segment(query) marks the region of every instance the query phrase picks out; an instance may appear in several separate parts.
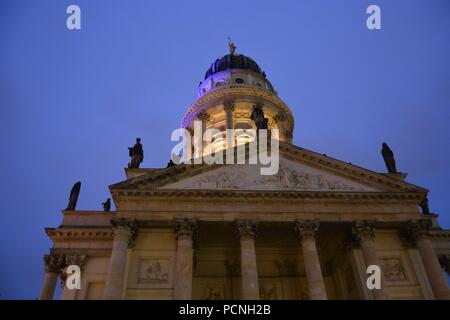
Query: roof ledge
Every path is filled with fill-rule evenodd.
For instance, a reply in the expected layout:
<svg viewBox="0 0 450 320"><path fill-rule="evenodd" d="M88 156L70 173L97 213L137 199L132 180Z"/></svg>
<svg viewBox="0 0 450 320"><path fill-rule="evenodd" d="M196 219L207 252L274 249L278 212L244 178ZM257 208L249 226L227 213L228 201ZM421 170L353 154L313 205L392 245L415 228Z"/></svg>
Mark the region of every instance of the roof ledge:
<svg viewBox="0 0 450 320"><path fill-rule="evenodd" d="M405 181L407 176L407 173L380 173L388 177L390 177L401 181Z"/></svg>
<svg viewBox="0 0 450 320"><path fill-rule="evenodd" d="M148 173L160 170L161 169L155 168L124 168L127 179L130 179L136 177L141 176Z"/></svg>

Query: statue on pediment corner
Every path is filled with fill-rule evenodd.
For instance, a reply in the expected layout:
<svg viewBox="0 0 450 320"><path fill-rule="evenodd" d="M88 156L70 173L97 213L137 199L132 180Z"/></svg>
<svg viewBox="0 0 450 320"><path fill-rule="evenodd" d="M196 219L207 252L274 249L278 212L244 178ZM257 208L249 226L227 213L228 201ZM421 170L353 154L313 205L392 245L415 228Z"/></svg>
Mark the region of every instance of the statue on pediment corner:
<svg viewBox="0 0 450 320"><path fill-rule="evenodd" d="M128 168L139 168L141 162L142 163L144 158L144 154L143 149L141 142L140 144L141 139L137 137L136 142L136 143L133 147L129 147L129 155L131 159L130 163L128 164Z"/></svg>
<svg viewBox="0 0 450 320"><path fill-rule="evenodd" d="M391 150L387 144L388 143L383 143L381 152L386 166L388 170L388 173L393 174L394 174L398 173L396 168L396 164L393 151Z"/></svg>
<svg viewBox="0 0 450 320"><path fill-rule="evenodd" d="M104 202L103 201L102 205L104 209L105 212L109 212L111 207L111 205L110 198L109 198Z"/></svg>
<svg viewBox="0 0 450 320"><path fill-rule="evenodd" d="M420 207L423 214L430 214L429 205L428 199L426 195L423 200L420 202L419 207Z"/></svg>
<svg viewBox="0 0 450 320"><path fill-rule="evenodd" d="M81 183L82 182L78 181L73 186L70 193L69 202L67 208L63 211L73 211L77 208L76 207L77 202L81 187Z"/></svg>
<svg viewBox="0 0 450 320"><path fill-rule="evenodd" d="M167 163L167 167L166 168L174 167L176 165L171 158L170 161Z"/></svg>

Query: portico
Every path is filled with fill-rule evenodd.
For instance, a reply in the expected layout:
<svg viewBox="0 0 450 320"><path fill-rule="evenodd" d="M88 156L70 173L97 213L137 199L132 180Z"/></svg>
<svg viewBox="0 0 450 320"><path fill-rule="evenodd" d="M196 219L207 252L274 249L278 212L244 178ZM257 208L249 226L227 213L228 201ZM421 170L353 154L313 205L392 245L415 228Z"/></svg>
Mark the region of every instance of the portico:
<svg viewBox="0 0 450 320"><path fill-rule="evenodd" d="M430 285L444 275L436 272L437 278L429 278L422 253L413 259L408 257L407 249L402 246L400 230L414 224L415 220L407 222L388 220L382 222L364 221L353 222L342 220L337 214L324 221L320 221L311 216L306 219L292 218L288 220L268 219L266 214L255 215L253 219L236 219L228 221L218 221L212 213L208 216L199 212L196 219L193 215L185 219L175 218L167 221L141 220L136 224L136 237L132 249L126 249L126 257L121 264L125 274L118 278L123 279L115 288L121 294L114 299L137 298L136 291L148 298L159 292L169 291L168 297L180 299L331 299L364 298L365 265L371 264L370 253L365 253L361 247L354 249L345 245L345 241L363 223L369 224L375 234L371 241L375 242L375 252L382 266L387 264L388 272L388 283L384 280L384 297L378 292L369 292L369 299L395 298L399 293L395 283L401 283L405 292L417 292L421 295L427 294L426 287L431 287L432 298L440 292ZM88 260L98 263L102 254L107 258L108 253L85 248L77 251L81 253L89 253ZM118 276L109 270L104 277L106 285L103 298L110 299L107 289ZM87 270L88 278L83 279L82 292L77 298L83 297L91 282L92 270ZM149 281L139 275L139 269L150 269ZM156 244L157 239L166 243L152 251L149 242ZM395 240L399 242L395 247L395 254L382 248L392 245ZM109 259L108 270L119 265L116 259ZM413 275L414 281L407 278L417 270L424 270L425 274ZM134 217L121 219L122 223L139 220ZM355 249L360 259L349 258ZM43 291L48 290L49 282L46 278ZM392 260L397 261L401 266L389 265ZM117 254L113 241L112 255ZM83 212L70 214L83 217ZM390 290L395 294L392 298L389 294Z"/></svg>
<svg viewBox="0 0 450 320"><path fill-rule="evenodd" d="M67 256L75 254L84 257L80 291L73 295L65 286L61 297L65 299L253 299L307 299L318 300L341 299L449 299L449 290L441 265L447 270L450 253L450 231L440 227L436 214L423 209L428 190L406 181L406 174L396 172L392 149L383 153L390 173L379 173L292 144L294 121L290 109L278 96L265 74L252 58L232 52L212 63L199 87L197 99L187 110L182 119L182 128L193 133L195 124L200 121L201 129L213 128L219 131L214 141L217 151L227 148L226 152L235 155L240 147L245 149L245 161L231 164L209 164L198 150L195 155L200 162L171 164L166 168L139 168L140 163L125 170L125 179L108 187L117 211L108 212L64 210L61 227L45 229L53 243L50 256L46 257L46 270L41 299L52 299L57 278L63 274ZM279 130L268 145L275 141L280 148L270 148L278 169L272 174L262 174L263 164L249 162L250 140L256 137L241 136L226 142L222 138L227 129L255 129ZM379 265L381 288L372 290L367 287L367 266ZM72 204L74 209L78 195L75 189Z"/></svg>

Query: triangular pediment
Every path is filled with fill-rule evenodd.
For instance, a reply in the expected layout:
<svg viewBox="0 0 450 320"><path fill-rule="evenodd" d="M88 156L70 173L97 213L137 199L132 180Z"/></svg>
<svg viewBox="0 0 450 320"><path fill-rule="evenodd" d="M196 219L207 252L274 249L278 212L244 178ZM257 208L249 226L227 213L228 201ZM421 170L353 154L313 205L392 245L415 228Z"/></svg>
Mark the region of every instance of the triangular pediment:
<svg viewBox="0 0 450 320"><path fill-rule="evenodd" d="M155 189L178 190L260 190L283 191L313 191L336 192L427 192L427 190L408 183L396 177L378 173L301 148L285 143L280 142L280 152L279 171L273 175L262 175L260 164L247 164L211 165L203 164L199 165L183 164L168 168L149 172L110 186L110 190L144 190Z"/></svg>
<svg viewBox="0 0 450 320"><path fill-rule="evenodd" d="M243 164L245 165L230 165L219 168L163 186L162 189L204 189L211 190L215 189L224 190L274 190L327 191L360 191L364 192L377 191L382 191L376 188L342 176L287 159L280 159L279 167L277 173L273 175L261 175L261 165Z"/></svg>

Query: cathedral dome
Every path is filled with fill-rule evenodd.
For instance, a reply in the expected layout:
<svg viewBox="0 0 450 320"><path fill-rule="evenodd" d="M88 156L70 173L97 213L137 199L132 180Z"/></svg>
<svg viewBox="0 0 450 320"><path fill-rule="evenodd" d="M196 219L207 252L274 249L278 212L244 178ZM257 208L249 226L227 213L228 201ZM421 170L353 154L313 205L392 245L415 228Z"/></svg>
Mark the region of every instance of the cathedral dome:
<svg viewBox="0 0 450 320"><path fill-rule="evenodd" d="M234 85L251 86L260 88L271 92L277 94L269 80L266 78L266 74L254 60L246 55L230 52L230 53L216 59L210 66L206 72L203 81L201 81L197 90L197 97L203 96L210 91L220 87Z"/></svg>
<svg viewBox="0 0 450 320"><path fill-rule="evenodd" d="M226 129L236 129L239 133L233 142L237 145L243 144L254 139L246 130L255 129L256 125L251 117L252 111L257 105L263 111L269 129L279 129L279 141L292 142L292 134L294 126L293 116L288 106L281 100L259 65L251 58L245 55L236 53L236 46L230 41L229 46L230 52L214 61L205 73L204 79L197 88L197 99L187 110L181 122L181 127L189 130L191 135L194 133L195 121L201 122L202 132L211 129L217 130L213 137L215 152L226 148Z"/></svg>
<svg viewBox="0 0 450 320"><path fill-rule="evenodd" d="M219 58L215 62L211 64L210 68L206 71L205 75L205 79L216 73L229 69L243 69L250 70L259 74L265 77L265 74L254 60L242 54L228 54L224 56Z"/></svg>

